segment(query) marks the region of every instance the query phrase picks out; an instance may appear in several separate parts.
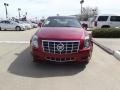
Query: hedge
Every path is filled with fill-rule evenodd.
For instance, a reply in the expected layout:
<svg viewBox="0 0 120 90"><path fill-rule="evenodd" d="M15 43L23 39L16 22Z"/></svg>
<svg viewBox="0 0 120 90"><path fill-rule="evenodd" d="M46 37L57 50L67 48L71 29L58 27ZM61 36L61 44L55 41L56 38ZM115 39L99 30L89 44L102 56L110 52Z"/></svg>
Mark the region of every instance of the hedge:
<svg viewBox="0 0 120 90"><path fill-rule="evenodd" d="M106 28L102 29L96 29L92 31L92 36L95 38L120 38L120 29L110 28Z"/></svg>

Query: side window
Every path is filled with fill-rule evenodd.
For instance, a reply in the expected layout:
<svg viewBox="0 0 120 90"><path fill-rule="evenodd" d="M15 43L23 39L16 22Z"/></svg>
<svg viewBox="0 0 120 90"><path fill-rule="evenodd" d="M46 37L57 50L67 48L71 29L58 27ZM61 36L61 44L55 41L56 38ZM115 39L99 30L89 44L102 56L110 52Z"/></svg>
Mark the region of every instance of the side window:
<svg viewBox="0 0 120 90"><path fill-rule="evenodd" d="M10 21L5 21L6 24L10 24Z"/></svg>
<svg viewBox="0 0 120 90"><path fill-rule="evenodd" d="M111 16L110 21L115 21L120 22L120 16Z"/></svg>
<svg viewBox="0 0 120 90"><path fill-rule="evenodd" d="M109 16L99 16L98 19L98 21L107 21L108 17Z"/></svg>
<svg viewBox="0 0 120 90"><path fill-rule="evenodd" d="M5 21L1 21L0 23L5 23Z"/></svg>

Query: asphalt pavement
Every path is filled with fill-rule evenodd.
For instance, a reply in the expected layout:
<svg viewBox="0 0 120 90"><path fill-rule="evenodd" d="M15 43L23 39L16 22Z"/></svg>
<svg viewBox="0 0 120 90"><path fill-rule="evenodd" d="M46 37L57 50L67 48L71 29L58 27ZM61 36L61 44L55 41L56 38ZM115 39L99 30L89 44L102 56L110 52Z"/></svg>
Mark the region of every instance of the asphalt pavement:
<svg viewBox="0 0 120 90"><path fill-rule="evenodd" d="M3 41L30 41L31 37L38 29L39 28L30 30L22 31L0 31L0 42Z"/></svg>
<svg viewBox="0 0 120 90"><path fill-rule="evenodd" d="M118 38L94 38L94 40L103 45L114 50L120 50L120 39Z"/></svg>

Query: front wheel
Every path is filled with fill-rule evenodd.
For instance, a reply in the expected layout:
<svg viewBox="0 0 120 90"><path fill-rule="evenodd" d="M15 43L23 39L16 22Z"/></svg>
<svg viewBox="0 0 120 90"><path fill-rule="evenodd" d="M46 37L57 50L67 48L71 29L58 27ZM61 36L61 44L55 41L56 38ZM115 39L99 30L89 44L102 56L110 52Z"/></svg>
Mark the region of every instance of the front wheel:
<svg viewBox="0 0 120 90"><path fill-rule="evenodd" d="M15 29L16 31L20 31L21 29L18 25Z"/></svg>
<svg viewBox="0 0 120 90"><path fill-rule="evenodd" d="M1 28L0 26L0 30L1 32Z"/></svg>

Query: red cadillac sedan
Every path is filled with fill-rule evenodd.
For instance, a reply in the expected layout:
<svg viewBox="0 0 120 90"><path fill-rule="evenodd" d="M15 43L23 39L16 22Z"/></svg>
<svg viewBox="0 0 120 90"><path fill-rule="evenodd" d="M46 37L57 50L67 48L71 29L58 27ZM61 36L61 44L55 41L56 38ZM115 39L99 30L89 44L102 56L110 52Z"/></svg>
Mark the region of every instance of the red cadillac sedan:
<svg viewBox="0 0 120 90"><path fill-rule="evenodd" d="M91 57L93 48L92 38L87 32L81 25L79 21L74 17L68 16L51 16L46 19L42 26L33 36L30 42L30 44L32 51L33 59L35 62L42 61L63 62L84 62L88 63Z"/></svg>

